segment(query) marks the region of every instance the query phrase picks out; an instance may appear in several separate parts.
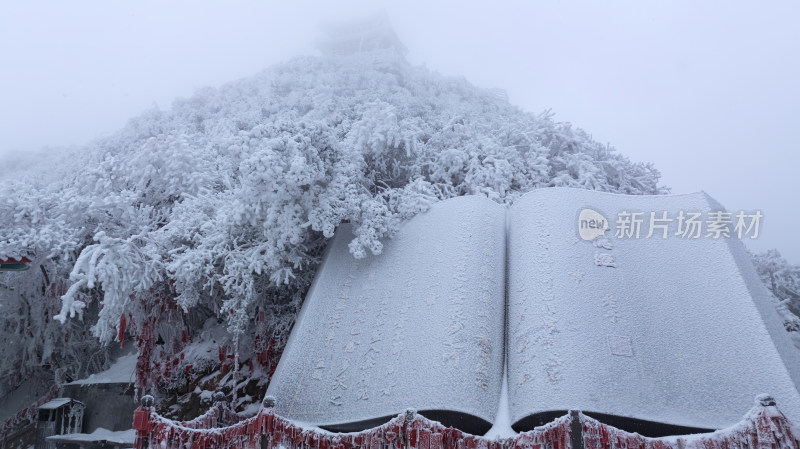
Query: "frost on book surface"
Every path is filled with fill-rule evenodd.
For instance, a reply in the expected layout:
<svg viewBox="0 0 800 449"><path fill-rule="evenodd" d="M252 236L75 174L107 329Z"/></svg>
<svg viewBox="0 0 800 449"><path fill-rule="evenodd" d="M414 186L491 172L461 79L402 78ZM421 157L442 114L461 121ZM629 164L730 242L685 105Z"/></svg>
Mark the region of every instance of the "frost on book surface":
<svg viewBox="0 0 800 449"><path fill-rule="evenodd" d="M537 414L572 409L682 426L712 429L733 425L751 408L755 396L766 391L774 395L789 419L800 420L800 400L796 384L800 369L795 351L777 351L789 342L762 283L757 278L738 239L662 237L662 232L646 239L646 227L639 238L615 237L615 221L621 211L654 212L674 217L680 210L703 212L719 209L719 205L703 193L671 196L629 196L570 189L543 189L523 196L511 208L509 215L508 303L508 382L511 419L519 429L529 427ZM579 212L590 207L612 222L604 237L591 242L580 239L577 232Z"/></svg>
<svg viewBox="0 0 800 449"><path fill-rule="evenodd" d="M439 203L407 222L393 239L386 241L382 255L355 260L346 247L353 236L348 225L338 229L307 298L268 393L278 398L276 412L280 415L334 429L351 430L364 427L413 407L431 416L480 433L489 428L496 412L502 381L505 259L505 208L483 197L462 197Z"/></svg>

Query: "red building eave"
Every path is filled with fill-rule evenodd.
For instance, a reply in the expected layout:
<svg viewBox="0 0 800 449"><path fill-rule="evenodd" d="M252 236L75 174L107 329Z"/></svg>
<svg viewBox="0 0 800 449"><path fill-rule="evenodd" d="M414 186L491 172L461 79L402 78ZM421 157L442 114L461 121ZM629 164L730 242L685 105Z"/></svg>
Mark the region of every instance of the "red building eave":
<svg viewBox="0 0 800 449"><path fill-rule="evenodd" d="M5 259L0 259L0 265L9 264L24 264L29 263L32 261L26 257L22 256L24 257L22 257L18 259L11 258Z"/></svg>

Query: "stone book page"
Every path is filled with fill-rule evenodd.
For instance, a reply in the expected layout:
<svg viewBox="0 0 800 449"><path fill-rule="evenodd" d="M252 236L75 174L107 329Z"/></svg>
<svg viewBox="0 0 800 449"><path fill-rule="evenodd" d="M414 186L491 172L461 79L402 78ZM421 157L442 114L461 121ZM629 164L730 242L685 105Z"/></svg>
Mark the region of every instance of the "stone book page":
<svg viewBox="0 0 800 449"><path fill-rule="evenodd" d="M511 421L517 429L535 425L538 418L549 419L548 414L574 409L607 416L705 429L720 429L736 423L752 408L756 394L771 393L789 419L800 422L800 398L797 387L800 363L773 305L772 298L759 280L741 242L734 233L735 211L730 226L731 238L708 236L709 213L722 208L705 193L658 196L626 196L586 190L551 188L534 191L517 200L509 212L508 261L508 390ZM702 229L698 238L678 221L681 214L701 213ZM583 218L584 236L603 235L594 240L584 240L579 232L579 218ZM638 235L629 225L642 218Z"/></svg>
<svg viewBox="0 0 800 449"><path fill-rule="evenodd" d="M503 371L505 252L505 207L485 198L473 196L450 199L433 205L431 209L405 222L396 236L386 241L381 255L357 260L347 250L354 233L348 224L339 227L328 249L267 392L277 398L276 414L335 430L351 431L372 427L412 407L427 416L474 433L483 433L490 427L497 410Z"/></svg>

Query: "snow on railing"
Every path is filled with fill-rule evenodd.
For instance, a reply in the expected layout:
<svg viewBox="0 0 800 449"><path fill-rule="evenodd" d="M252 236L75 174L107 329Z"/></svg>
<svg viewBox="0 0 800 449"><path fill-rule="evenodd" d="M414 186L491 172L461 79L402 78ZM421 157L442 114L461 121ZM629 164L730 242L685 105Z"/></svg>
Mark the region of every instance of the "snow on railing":
<svg viewBox="0 0 800 449"><path fill-rule="evenodd" d="M756 398L756 406L748 412L740 422L728 428L709 433L658 438L647 438L635 433L630 433L607 425L579 413L582 430L583 449L608 449L612 448L641 449L800 449L800 433L776 407L774 399L768 395L761 395Z"/></svg>
<svg viewBox="0 0 800 449"><path fill-rule="evenodd" d="M265 406L255 416L218 428L220 414L227 414L232 420L235 413L220 402L203 416L188 422L173 421L154 413L151 396L135 411L133 427L136 431L135 449L275 449L279 447L287 449L800 449L800 433L775 406L773 399L763 394L757 398L757 405L736 425L716 432L678 437L649 438L606 425L577 411L572 411L548 424L509 438L488 438L469 434L426 418L411 409L380 426L355 433L333 433L313 427L304 427L274 414L274 400L265 399Z"/></svg>
<svg viewBox="0 0 800 449"><path fill-rule="evenodd" d="M140 406L134 414L134 428L137 432L135 449L170 449L177 448L204 449L208 448L223 449L274 449L280 447L287 449L511 449L570 449L570 419L565 416L545 426L523 433L512 439L490 439L468 434L423 417L412 411L399 415L385 424L365 431L353 433L334 433L315 428L305 428L275 414L271 406L263 408L254 416L226 427L191 428L183 423L169 420L155 413L150 406ZM210 412L202 419L193 420L192 423L204 421L212 425L217 412Z"/></svg>
<svg viewBox="0 0 800 449"><path fill-rule="evenodd" d="M174 423L178 426L193 429L204 429L215 428L227 425L231 425L243 420L244 418L237 414L232 410L223 402L224 398L224 394L220 393L216 393L214 399L216 404L203 414L189 421L172 421L158 415L159 419ZM143 398L143 402L150 403L151 399L147 399Z"/></svg>

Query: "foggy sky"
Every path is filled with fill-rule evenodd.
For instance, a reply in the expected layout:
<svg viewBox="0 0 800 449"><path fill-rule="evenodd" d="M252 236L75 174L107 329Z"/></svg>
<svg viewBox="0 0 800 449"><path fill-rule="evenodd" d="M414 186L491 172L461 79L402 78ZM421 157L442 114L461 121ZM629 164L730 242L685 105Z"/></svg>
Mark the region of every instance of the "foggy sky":
<svg viewBox="0 0 800 449"><path fill-rule="evenodd" d="M14 156L48 147L78 146L119 129L129 119L155 104L166 110L175 98L190 96L197 87L220 85L247 76L298 54L314 54L319 22L363 17L384 9L407 47L409 60L450 76L463 76L477 86L504 88L513 104L535 113L551 108L557 120L571 122L634 160L654 162L675 194L704 190L732 211L760 209L765 214L759 239L745 242L754 251L777 247L790 262L800 263L800 241L793 229L799 218L796 181L800 164L800 2L692 1L553 1L489 3L447 1L430 5L423 1L383 2L316 2L186 1L89 2L76 0L4 4L0 16L0 168Z"/></svg>

